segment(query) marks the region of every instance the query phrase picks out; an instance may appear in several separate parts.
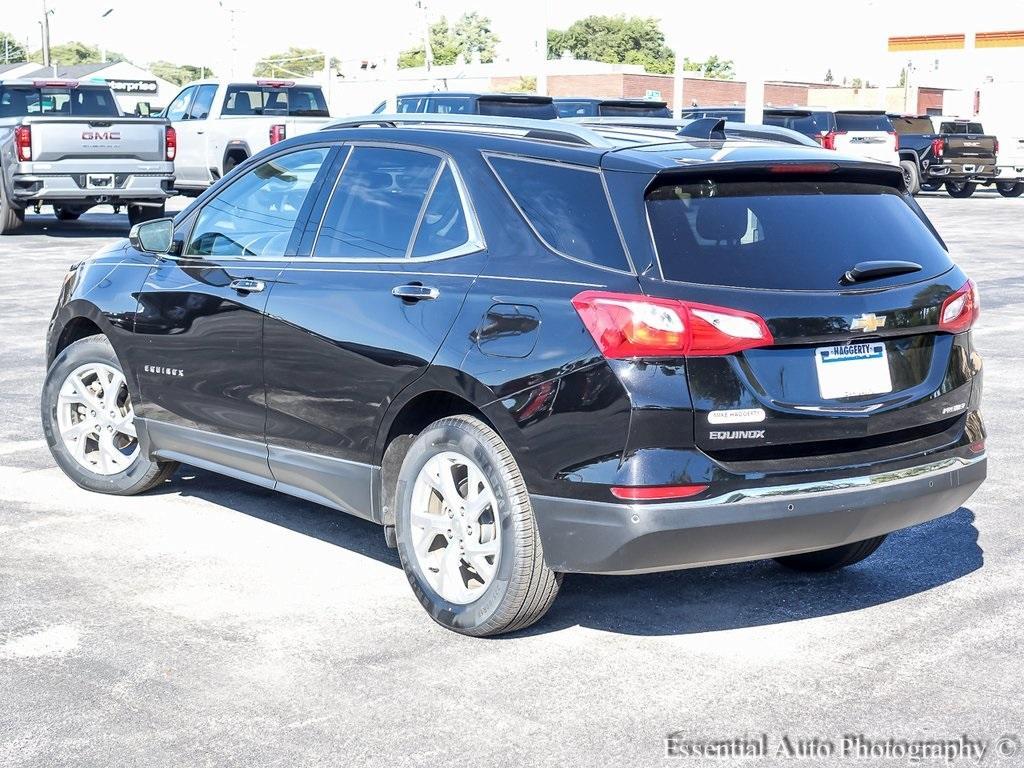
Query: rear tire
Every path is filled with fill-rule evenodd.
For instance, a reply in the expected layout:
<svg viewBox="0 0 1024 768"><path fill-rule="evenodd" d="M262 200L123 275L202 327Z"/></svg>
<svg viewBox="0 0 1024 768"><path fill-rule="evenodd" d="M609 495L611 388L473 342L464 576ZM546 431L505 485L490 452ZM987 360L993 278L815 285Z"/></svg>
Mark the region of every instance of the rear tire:
<svg viewBox="0 0 1024 768"><path fill-rule="evenodd" d="M0 235L7 234L15 231L23 225L25 217L25 209L17 207L9 201L3 189L3 184L2 177L0 177Z"/></svg>
<svg viewBox="0 0 1024 768"><path fill-rule="evenodd" d="M997 182L996 187L998 192L1001 196L1009 198L1014 197L1018 197L1024 194L1024 181L1020 181L1008 183L1006 182L1001 183Z"/></svg>
<svg viewBox="0 0 1024 768"><path fill-rule="evenodd" d="M886 539L884 535L838 547L817 551L775 558L778 563L792 570L804 572L825 572L834 571L858 563L873 554Z"/></svg>
<svg viewBox="0 0 1024 768"><path fill-rule="evenodd" d="M82 211L61 206L55 206L54 211L56 218L60 221L74 221L78 219L83 212Z"/></svg>
<svg viewBox="0 0 1024 768"><path fill-rule="evenodd" d="M904 160L899 163L902 170L907 191L911 195L917 195L921 188L919 167L916 162L908 160Z"/></svg>
<svg viewBox="0 0 1024 768"><path fill-rule="evenodd" d="M177 463L152 461L142 452L136 435L133 446L130 438L135 429L134 414L124 380L124 372L106 336L96 334L72 343L57 356L47 373L41 396L41 417L45 437L53 457L63 472L76 484L88 490L116 495L133 495L149 490L170 478L177 468ZM105 374L114 385L108 387ZM105 434L113 435L105 442Z"/></svg>
<svg viewBox="0 0 1024 768"><path fill-rule="evenodd" d="M977 188L977 183L968 181L960 182L950 180L945 182L946 191L951 197L958 198L968 198L973 195Z"/></svg>
<svg viewBox="0 0 1024 768"><path fill-rule="evenodd" d="M461 415L444 418L428 426L410 446L399 473L395 497L396 538L400 559L416 598L433 619L444 627L470 636L488 636L523 629L543 617L556 597L563 576L546 567L539 535L524 479L506 444L489 426L473 416Z"/></svg>

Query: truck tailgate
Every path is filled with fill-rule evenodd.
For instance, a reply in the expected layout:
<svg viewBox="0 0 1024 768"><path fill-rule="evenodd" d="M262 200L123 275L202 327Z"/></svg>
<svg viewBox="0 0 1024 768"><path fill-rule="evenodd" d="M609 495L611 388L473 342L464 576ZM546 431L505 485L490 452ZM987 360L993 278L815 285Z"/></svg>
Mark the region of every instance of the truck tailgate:
<svg viewBox="0 0 1024 768"><path fill-rule="evenodd" d="M960 159L968 161L983 161L989 163L994 162L996 155L995 149L996 143L996 137L987 135L947 135L945 139L944 154L945 159Z"/></svg>
<svg viewBox="0 0 1024 768"><path fill-rule="evenodd" d="M167 121L161 118L108 118L35 117L24 119L31 127L33 162L55 162L68 159L127 159L152 162L165 160L165 128Z"/></svg>

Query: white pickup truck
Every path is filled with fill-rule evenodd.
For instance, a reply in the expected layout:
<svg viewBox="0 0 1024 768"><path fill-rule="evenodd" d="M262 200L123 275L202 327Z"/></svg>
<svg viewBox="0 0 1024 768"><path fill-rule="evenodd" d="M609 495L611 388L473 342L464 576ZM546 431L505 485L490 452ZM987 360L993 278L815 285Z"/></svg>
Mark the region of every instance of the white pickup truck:
<svg viewBox="0 0 1024 768"><path fill-rule="evenodd" d="M80 83L74 80L15 80L0 80L0 235L12 232L23 224L26 209L52 205L58 220L74 220L94 205L126 206L130 224L163 216L165 199L172 194L174 179L174 131L163 118L140 118L123 116L111 88L103 82Z"/></svg>
<svg viewBox="0 0 1024 768"><path fill-rule="evenodd" d="M227 82L208 80L189 84L171 101L162 114L171 121L178 139L178 151L175 163L177 189L185 194L198 194L229 172L233 167L270 145L287 138L318 130L330 121L330 114L321 87L317 84L282 80L257 80L250 82Z"/></svg>

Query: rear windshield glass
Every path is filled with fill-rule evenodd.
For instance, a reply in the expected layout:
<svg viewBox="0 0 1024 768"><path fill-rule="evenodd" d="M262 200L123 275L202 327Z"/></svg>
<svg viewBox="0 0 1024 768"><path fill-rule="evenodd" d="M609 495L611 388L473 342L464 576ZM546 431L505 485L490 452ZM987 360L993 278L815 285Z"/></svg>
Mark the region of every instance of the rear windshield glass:
<svg viewBox="0 0 1024 768"><path fill-rule="evenodd" d="M296 86L280 88L253 86L228 86L222 111L223 115L253 116L265 115L329 117L329 112L321 88Z"/></svg>
<svg viewBox="0 0 1024 768"><path fill-rule="evenodd" d="M76 116L87 117L116 117L120 114L115 98L108 88L17 88L0 88L0 117L18 117L32 115Z"/></svg>
<svg viewBox="0 0 1024 768"><path fill-rule="evenodd" d="M540 119L556 119L557 113L554 104L550 102L545 103L493 100L482 99L478 101L478 114L485 115Z"/></svg>
<svg viewBox="0 0 1024 768"><path fill-rule="evenodd" d="M654 105L649 106L645 105L600 105L598 111L601 116L626 116L649 117L671 117L671 113L666 106Z"/></svg>
<svg viewBox="0 0 1024 768"><path fill-rule="evenodd" d="M926 117L894 117L889 119L896 132L901 135L906 134L934 134L934 129L931 120Z"/></svg>
<svg viewBox="0 0 1024 768"><path fill-rule="evenodd" d="M559 117L567 118L570 117L583 117L596 115L597 109L596 105L591 102L567 102L561 101L556 103L557 112Z"/></svg>
<svg viewBox="0 0 1024 768"><path fill-rule="evenodd" d="M775 113L765 112L763 118L764 124L783 127L790 129L809 136L817 136L830 132L830 114L821 112L813 113Z"/></svg>
<svg viewBox="0 0 1024 768"><path fill-rule="evenodd" d="M877 285L909 282L944 272L953 265L937 238L894 189L872 184L803 180L781 183L769 181L733 182L706 182L659 186L647 195L647 209L665 279L702 284L766 289L823 290L838 288L840 277L858 262L872 260L904 260L919 263L923 271L873 283Z"/></svg>
<svg viewBox="0 0 1024 768"><path fill-rule="evenodd" d="M940 125L940 132L948 134L979 134L983 133L982 125L978 123L945 122Z"/></svg>
<svg viewBox="0 0 1024 768"><path fill-rule="evenodd" d="M878 131L891 132L893 128L886 114L837 112L835 116L838 131Z"/></svg>

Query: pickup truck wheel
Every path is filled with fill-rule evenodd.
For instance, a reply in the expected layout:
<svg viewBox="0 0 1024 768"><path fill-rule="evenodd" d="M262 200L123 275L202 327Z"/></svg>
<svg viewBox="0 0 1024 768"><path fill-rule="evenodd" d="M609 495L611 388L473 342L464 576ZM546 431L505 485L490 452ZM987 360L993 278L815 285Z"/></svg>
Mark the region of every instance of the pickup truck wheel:
<svg viewBox="0 0 1024 768"><path fill-rule="evenodd" d="M106 336L96 335L74 342L60 353L48 370L41 395L41 415L44 434L53 457L64 473L79 486L94 491L118 495L132 495L146 491L162 483L173 474L177 466L176 462L160 462L149 459L141 449L135 424L133 407L124 372Z"/></svg>
<svg viewBox="0 0 1024 768"><path fill-rule="evenodd" d="M546 613L556 596L563 577L546 567L527 488L515 460L498 434L477 418L461 415L443 418L427 427L410 446L399 473L395 497L396 537L400 559L414 593L431 617L444 627L471 636L486 636L518 630L533 624Z"/></svg>
<svg viewBox="0 0 1024 768"><path fill-rule="evenodd" d="M865 559L875 552L884 541L887 536L883 535L876 537L829 549L775 558L778 563L792 570L807 572L821 572L834 571L857 563Z"/></svg>
<svg viewBox="0 0 1024 768"><path fill-rule="evenodd" d="M917 165L914 161L904 160L900 162L901 170L902 170L907 191L911 195L916 195L921 189L919 169Z"/></svg>
<svg viewBox="0 0 1024 768"><path fill-rule="evenodd" d="M923 191L932 192L939 191L943 185L943 181L922 181L920 184L920 190Z"/></svg>
<svg viewBox="0 0 1024 768"><path fill-rule="evenodd" d="M78 219L83 212L82 211L61 206L56 206L54 209L55 216L60 221L73 221Z"/></svg>
<svg viewBox="0 0 1024 768"><path fill-rule="evenodd" d="M945 182L946 191L951 197L958 198L967 198L973 195L977 188L977 183L965 181L954 181L950 180Z"/></svg>
<svg viewBox="0 0 1024 768"><path fill-rule="evenodd" d="M996 186L997 190L1002 197L1018 197L1024 194L1024 181L1019 181L1017 182L1007 182L997 183Z"/></svg>
<svg viewBox="0 0 1024 768"><path fill-rule="evenodd" d="M25 216L25 210L17 207L10 203L2 188L2 179L0 179L0 235L11 233L21 227L24 222Z"/></svg>

